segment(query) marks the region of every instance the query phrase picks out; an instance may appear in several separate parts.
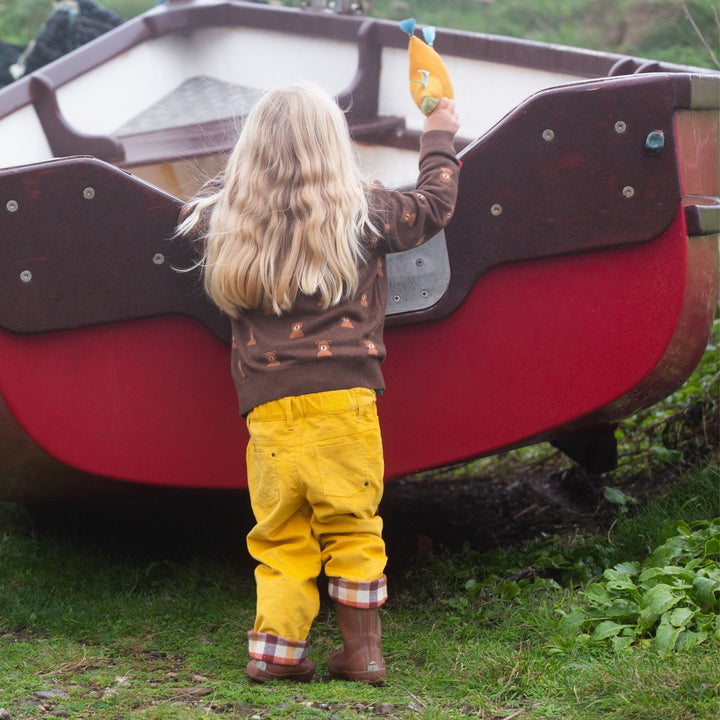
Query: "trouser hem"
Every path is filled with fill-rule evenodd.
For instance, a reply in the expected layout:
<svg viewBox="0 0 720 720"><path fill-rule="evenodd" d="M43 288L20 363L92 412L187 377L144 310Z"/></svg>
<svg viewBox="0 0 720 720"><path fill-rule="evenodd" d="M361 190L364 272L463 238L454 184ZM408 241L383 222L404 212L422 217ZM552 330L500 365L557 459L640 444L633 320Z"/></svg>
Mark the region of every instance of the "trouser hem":
<svg viewBox="0 0 720 720"><path fill-rule="evenodd" d="M366 582L360 581L353 581L342 578L330 577L328 584L328 591L331 598L339 603L353 607L369 609L379 607L384 604L387 599L387 577L383 575L378 580Z"/></svg>
<svg viewBox="0 0 720 720"><path fill-rule="evenodd" d="M309 642L305 640L292 640L268 633L249 631L248 636L250 657L270 663L284 665L297 665L308 655Z"/></svg>

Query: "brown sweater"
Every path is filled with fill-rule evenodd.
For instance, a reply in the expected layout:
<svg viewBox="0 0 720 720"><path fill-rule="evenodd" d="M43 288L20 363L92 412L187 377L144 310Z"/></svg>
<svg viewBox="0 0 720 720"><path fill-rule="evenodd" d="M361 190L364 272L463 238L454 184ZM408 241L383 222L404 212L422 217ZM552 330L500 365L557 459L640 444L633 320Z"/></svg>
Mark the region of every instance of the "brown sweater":
<svg viewBox="0 0 720 720"><path fill-rule="evenodd" d="M385 387L380 365L386 353L383 341L383 330L388 293L385 272L385 255L390 252L406 250L421 244L441 230L452 217L457 196L458 170L451 133L443 131L433 131L422 134L420 146L419 174L414 191L400 192L376 185L367 189L372 223L383 235L363 237L366 261L359 269L360 279L358 290L353 298L324 310L317 296L299 295L293 310L280 316L262 309L246 311L232 321L232 373L238 395L240 413L244 415L258 405L283 397L333 390L363 387L379 390ZM218 181L211 181L199 193L204 194L218 188Z"/></svg>

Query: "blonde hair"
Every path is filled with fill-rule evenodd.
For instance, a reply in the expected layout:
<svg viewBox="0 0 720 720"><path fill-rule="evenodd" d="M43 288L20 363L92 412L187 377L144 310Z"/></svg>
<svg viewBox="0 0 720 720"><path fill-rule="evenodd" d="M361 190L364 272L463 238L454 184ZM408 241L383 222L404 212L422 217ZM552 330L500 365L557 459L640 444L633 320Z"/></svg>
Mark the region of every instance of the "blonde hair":
<svg viewBox="0 0 720 720"><path fill-rule="evenodd" d="M212 209L201 262L206 292L223 311L236 316L244 310L270 306L277 315L292 308L299 292L311 296L317 294L326 308L354 295L358 286L358 266L364 256L360 236L372 227L363 182L358 171L344 115L333 100L319 89L305 83L267 92L248 114L243 130L227 162L222 190L197 202L191 214L178 228L181 233L191 229L207 209Z"/></svg>

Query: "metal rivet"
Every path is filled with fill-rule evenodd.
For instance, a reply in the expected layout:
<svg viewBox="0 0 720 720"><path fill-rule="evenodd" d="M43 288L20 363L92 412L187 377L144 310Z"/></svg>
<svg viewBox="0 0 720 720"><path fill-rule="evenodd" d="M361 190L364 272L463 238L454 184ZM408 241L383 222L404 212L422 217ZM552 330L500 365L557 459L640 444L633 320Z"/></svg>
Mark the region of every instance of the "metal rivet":
<svg viewBox="0 0 720 720"><path fill-rule="evenodd" d="M15 200L11 200L7 202L6 207L9 212L15 212L18 210L19 206L18 202Z"/></svg>
<svg viewBox="0 0 720 720"><path fill-rule="evenodd" d="M157 265L162 265L165 261L165 256L161 253L156 253L153 257L153 263Z"/></svg>
<svg viewBox="0 0 720 720"><path fill-rule="evenodd" d="M422 290L420 294L422 298L426 298L429 296L429 292L426 290Z"/></svg>
<svg viewBox="0 0 720 720"><path fill-rule="evenodd" d="M634 196L635 192L634 188L631 186L625 186L622 192L624 197L628 198L632 198Z"/></svg>
<svg viewBox="0 0 720 720"><path fill-rule="evenodd" d="M95 192L94 188L90 187L86 187L83 191L83 194L84 198L89 200L94 198L95 196Z"/></svg>
<svg viewBox="0 0 720 720"><path fill-rule="evenodd" d="M491 206L490 210L492 215L494 216L498 216L502 214L503 210L503 208L501 204L496 203Z"/></svg>
<svg viewBox="0 0 720 720"><path fill-rule="evenodd" d="M626 122L622 121L617 121L614 127L616 132L620 134L625 132L627 128L627 126Z"/></svg>
<svg viewBox="0 0 720 720"><path fill-rule="evenodd" d="M25 270L20 273L20 278L22 282L27 283L31 281L32 279L32 272L29 270Z"/></svg>
<svg viewBox="0 0 720 720"><path fill-rule="evenodd" d="M420 267L420 266L424 265L424 261L423 258L417 258L415 262L416 266Z"/></svg>
<svg viewBox="0 0 720 720"><path fill-rule="evenodd" d="M543 139L547 142L550 142L554 140L555 134L553 130L551 129L546 129L542 134Z"/></svg>
<svg viewBox="0 0 720 720"><path fill-rule="evenodd" d="M400 296L396 294L396 295L393 296L393 301L397 303L398 302L400 302Z"/></svg>

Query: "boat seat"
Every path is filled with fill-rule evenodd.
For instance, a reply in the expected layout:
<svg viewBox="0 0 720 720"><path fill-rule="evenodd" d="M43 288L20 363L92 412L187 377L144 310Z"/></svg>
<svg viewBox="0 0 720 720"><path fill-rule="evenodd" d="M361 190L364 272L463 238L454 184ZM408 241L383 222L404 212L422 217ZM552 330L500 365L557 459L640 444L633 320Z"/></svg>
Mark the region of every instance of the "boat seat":
<svg viewBox="0 0 720 720"><path fill-rule="evenodd" d="M262 95L261 89L231 83L203 75L188 78L172 91L123 124L111 134L118 138L169 130L175 128L198 126L223 120L230 121L245 116Z"/></svg>
<svg viewBox="0 0 720 720"><path fill-rule="evenodd" d="M173 91L118 128L112 135L123 139L145 134L184 128L188 129L224 121L232 128L232 133L235 137L243 119L261 96L263 91L257 88L234 84L206 76L196 76L187 79ZM404 128L404 118L392 116L388 117L379 116L375 117L350 118L349 123L351 133L356 137L398 130Z"/></svg>

